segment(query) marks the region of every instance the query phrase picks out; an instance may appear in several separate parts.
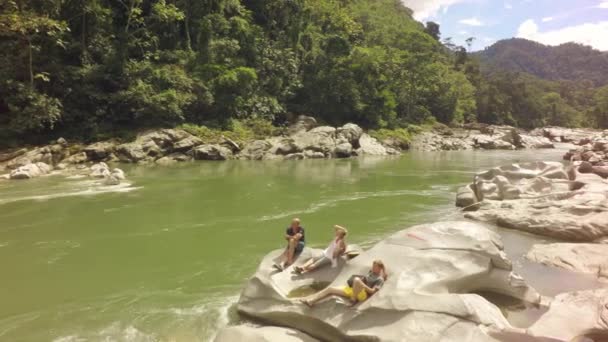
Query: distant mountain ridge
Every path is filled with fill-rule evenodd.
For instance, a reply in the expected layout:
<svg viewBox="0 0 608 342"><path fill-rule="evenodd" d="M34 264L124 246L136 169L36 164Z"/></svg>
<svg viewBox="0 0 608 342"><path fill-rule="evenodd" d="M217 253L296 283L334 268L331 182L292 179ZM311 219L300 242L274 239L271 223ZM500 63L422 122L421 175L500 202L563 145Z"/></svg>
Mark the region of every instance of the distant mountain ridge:
<svg viewBox="0 0 608 342"><path fill-rule="evenodd" d="M578 81L589 80L596 86L608 85L608 52L602 52L581 44L573 43L568 43L557 46L548 46L529 40L516 38L499 41L482 51L476 53L480 59L483 72L507 71L525 72L546 80L563 80Z"/></svg>

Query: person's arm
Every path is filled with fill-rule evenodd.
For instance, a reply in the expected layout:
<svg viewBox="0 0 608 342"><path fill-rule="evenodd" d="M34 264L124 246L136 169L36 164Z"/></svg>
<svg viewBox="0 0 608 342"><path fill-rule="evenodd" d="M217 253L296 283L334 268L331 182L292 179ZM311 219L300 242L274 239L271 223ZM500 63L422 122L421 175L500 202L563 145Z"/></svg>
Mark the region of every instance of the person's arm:
<svg viewBox="0 0 608 342"><path fill-rule="evenodd" d="M288 242L293 236L289 234L289 228L286 229L285 238Z"/></svg>
<svg viewBox="0 0 608 342"><path fill-rule="evenodd" d="M383 283L385 282L381 281L375 284L373 288L371 288L366 285L365 284L365 289L368 294L373 294L379 291L383 285Z"/></svg>
<svg viewBox="0 0 608 342"><path fill-rule="evenodd" d="M346 249L346 245L345 244L344 239L340 239L338 246L333 252L333 259L337 259L339 257L344 253Z"/></svg>

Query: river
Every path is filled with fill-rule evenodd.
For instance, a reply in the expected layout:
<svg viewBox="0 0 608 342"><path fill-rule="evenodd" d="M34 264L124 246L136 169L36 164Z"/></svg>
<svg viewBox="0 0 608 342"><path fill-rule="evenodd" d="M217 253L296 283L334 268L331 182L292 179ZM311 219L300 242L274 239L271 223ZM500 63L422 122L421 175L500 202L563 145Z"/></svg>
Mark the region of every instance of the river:
<svg viewBox="0 0 608 342"><path fill-rule="evenodd" d="M462 217L453 205L456 188L470 181L475 172L501 164L537 160L560 160L564 149L513 151L409 152L400 157L266 162L203 162L172 167L137 166L127 167L128 183L117 187L97 187L88 180L53 176L26 181L0 181L0 341L209 341L220 327L235 317L231 306L237 299L241 287L267 252L283 246L283 232L292 217L301 217L309 245L322 247L330 237L334 223L348 226L350 242L367 246L396 230L415 224ZM553 295L560 291L600 286L593 279L526 262L522 256L533 242L548 240L508 230L500 230L515 267L544 295Z"/></svg>

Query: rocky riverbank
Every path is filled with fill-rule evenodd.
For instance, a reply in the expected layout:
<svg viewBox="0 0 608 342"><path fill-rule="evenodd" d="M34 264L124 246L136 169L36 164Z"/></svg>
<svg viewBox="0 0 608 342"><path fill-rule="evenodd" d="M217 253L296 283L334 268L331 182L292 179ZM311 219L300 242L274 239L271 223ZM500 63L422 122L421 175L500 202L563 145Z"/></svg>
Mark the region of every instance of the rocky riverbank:
<svg viewBox="0 0 608 342"><path fill-rule="evenodd" d="M0 177L6 179L26 179L57 172L72 173L94 163L140 163L164 165L200 160L227 160L234 159L257 160L287 160L337 158L346 158L365 155L380 156L398 155L406 145L389 138L379 141L355 124L350 123L339 127L319 126L313 117L300 116L281 136L274 136L259 140L254 140L241 145L225 137L211 144L183 129L160 129L139 134L134 141L122 142L111 140L85 145L78 143L69 143L63 138L46 146L11 150L0 154ZM472 125L453 129L438 124L434 129L417 134L409 148L430 151L438 150L483 149L553 148L550 138L564 141L562 134L571 134L572 130L549 129L529 133L507 126Z"/></svg>
<svg viewBox="0 0 608 342"><path fill-rule="evenodd" d="M607 281L608 271L608 179L608 131L591 133L583 136L579 134L564 134L564 130L548 129L555 139L571 142L581 146L566 153L563 159L571 162L567 166L559 162L540 162L500 166L477 174L472 183L458 190L456 205L463 208L465 217L473 220L493 223L499 226L557 238L564 242L534 245L525 257L529 260L550 266L591 275L602 281ZM606 304L607 289L600 289L560 294L550 302L550 309L529 329L527 333L565 341L576 340L603 341L608 339L608 310ZM568 316L572 322L563 321Z"/></svg>
<svg viewBox="0 0 608 342"><path fill-rule="evenodd" d="M533 149L550 148L554 148L553 140L543 131L537 131L529 132L509 126L501 126L477 124L471 124L455 128L434 129L430 131L423 132L415 136L411 144L410 148L416 150L428 151L485 149L496 150L511 150L527 148Z"/></svg>

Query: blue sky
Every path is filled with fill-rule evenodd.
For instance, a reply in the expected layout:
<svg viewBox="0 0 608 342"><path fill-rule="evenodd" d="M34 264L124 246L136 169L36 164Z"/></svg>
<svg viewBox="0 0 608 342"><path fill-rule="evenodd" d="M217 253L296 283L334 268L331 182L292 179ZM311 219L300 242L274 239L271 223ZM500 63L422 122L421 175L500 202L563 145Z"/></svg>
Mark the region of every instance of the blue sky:
<svg viewBox="0 0 608 342"><path fill-rule="evenodd" d="M549 45L557 45L571 41L582 43L603 51L608 51L608 0L402 0L403 3L414 10L416 19L423 22L434 21L440 24L442 38L451 37L455 43L463 45L466 38L476 37L472 50L479 50L501 39L516 37L525 38Z"/></svg>

